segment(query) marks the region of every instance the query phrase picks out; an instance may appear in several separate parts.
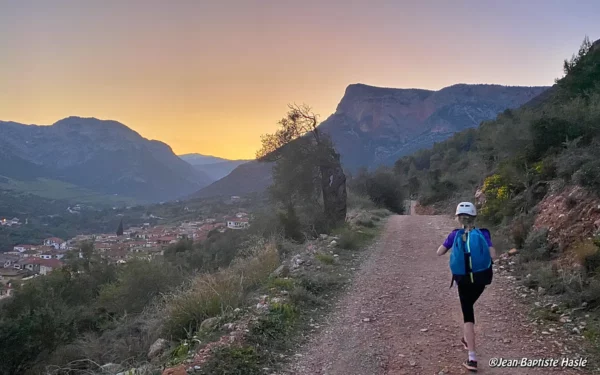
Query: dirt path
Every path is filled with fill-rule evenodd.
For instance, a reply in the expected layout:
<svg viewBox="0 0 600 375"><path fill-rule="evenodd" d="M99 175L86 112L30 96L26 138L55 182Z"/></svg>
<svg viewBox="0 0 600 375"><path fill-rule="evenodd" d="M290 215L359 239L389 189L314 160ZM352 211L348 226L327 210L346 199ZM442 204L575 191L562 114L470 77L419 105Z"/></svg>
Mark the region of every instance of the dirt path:
<svg viewBox="0 0 600 375"><path fill-rule="evenodd" d="M447 257L437 257L435 251L449 231L454 228L452 221L445 217L433 216L394 216L389 219L384 232L370 258L364 263L348 293L339 301L336 312L326 326L297 357L287 374L357 375L384 374L457 374L468 373L460 365L466 358L466 353L460 344L462 317L455 288L449 289L450 276L447 267ZM514 299L506 278L498 276L476 304L476 327L480 373L491 374L542 374L546 373L581 374L586 372L563 368L490 368L488 364L490 357L501 357L509 359L532 358L561 358L556 336L535 334L525 314L526 308Z"/></svg>

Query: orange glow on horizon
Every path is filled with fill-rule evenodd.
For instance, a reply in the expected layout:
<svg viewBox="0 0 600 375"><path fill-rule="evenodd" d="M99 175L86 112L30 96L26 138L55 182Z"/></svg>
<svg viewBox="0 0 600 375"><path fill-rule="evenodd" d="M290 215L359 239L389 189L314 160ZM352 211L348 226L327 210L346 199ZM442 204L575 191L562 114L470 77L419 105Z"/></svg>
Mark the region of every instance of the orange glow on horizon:
<svg viewBox="0 0 600 375"><path fill-rule="evenodd" d="M286 114L288 103L307 103L324 119L333 113L348 84L361 83L388 87L438 89L457 83L494 83L512 85L551 85L561 74L562 60L576 51L585 34L594 31L596 10L579 6L577 22L563 23L566 4L551 4L543 17L530 17L528 11L537 16L541 10L534 6L510 1L492 12L481 2L463 1L433 5L375 0L371 3L305 1L301 3L267 0L258 2L225 0L214 3L204 2L116 1L88 2L27 0L4 5L0 17L0 120L47 125L69 116L94 117L122 122L146 138L160 140L170 145L177 154L196 152L234 159L252 159L260 145L260 135L275 131L278 120ZM528 30L507 29L521 14L531 24ZM473 16L481 20L478 31L472 27ZM541 38L552 41L553 45L537 43Z"/></svg>

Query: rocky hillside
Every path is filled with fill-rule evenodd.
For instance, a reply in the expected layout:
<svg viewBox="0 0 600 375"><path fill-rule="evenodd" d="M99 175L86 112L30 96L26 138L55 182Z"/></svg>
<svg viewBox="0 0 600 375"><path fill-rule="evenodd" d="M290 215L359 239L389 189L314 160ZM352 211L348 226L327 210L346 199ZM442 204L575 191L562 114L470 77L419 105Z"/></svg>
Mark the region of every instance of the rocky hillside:
<svg viewBox="0 0 600 375"><path fill-rule="evenodd" d="M345 168L352 170L362 166L371 167L393 164L398 158L446 139L454 133L468 128L477 127L481 122L492 119L505 110L518 107L545 91L548 87L510 87L495 85L472 85L460 84L444 88L438 91L382 88L356 84L348 87L335 113L319 126L332 136Z"/></svg>
<svg viewBox="0 0 600 375"><path fill-rule="evenodd" d="M175 155L169 146L161 142L146 139L124 125L115 121L106 121L90 118L69 117L49 126L24 125L12 122L0 122L0 174L6 178L18 180L44 178L63 181L104 194L128 196L143 201L159 201L173 199L187 195L209 184L212 180L205 174L195 169Z"/></svg>
<svg viewBox="0 0 600 375"><path fill-rule="evenodd" d="M321 129L331 135L346 170L355 171L362 166L373 168L382 165L391 165L400 157L430 146L448 138L453 134L462 130L478 126L483 121L493 119L500 113L508 109L519 107L546 90L546 87L510 87L495 85L473 85L459 84L436 91L413 89L399 89L374 87L361 84L355 84L348 87L335 113L320 124ZM238 168L218 182L200 191L196 196L209 196L222 193L240 195L250 192L264 190L270 180L271 168L261 167L252 162Z"/></svg>
<svg viewBox="0 0 600 375"><path fill-rule="evenodd" d="M573 334L580 335L598 356L600 352L600 254L600 125L600 40L592 44L586 39L575 56L564 62L564 74L544 97L517 110L507 111L476 129L468 129L430 148L399 159L394 168L406 190L428 208L428 213L451 213L457 202L470 199L478 204L478 223L493 230L495 243L500 250L514 247L513 253L519 253L519 259L512 264L528 290L553 296L564 309L582 311L585 318L593 317L582 326L569 316L556 314L549 319L566 323Z"/></svg>
<svg viewBox="0 0 600 375"><path fill-rule="evenodd" d="M248 162L250 160L230 160L222 158L194 153L190 154L180 155L180 158L192 165L197 170L209 176L214 182L226 176L234 170L238 166Z"/></svg>

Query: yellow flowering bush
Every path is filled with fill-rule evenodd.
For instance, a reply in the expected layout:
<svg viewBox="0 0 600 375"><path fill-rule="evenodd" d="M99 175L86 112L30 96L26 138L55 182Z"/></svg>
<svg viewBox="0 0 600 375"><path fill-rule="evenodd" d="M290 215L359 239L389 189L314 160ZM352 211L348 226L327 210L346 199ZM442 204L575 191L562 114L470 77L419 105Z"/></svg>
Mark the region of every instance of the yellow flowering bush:
<svg viewBox="0 0 600 375"><path fill-rule="evenodd" d="M482 190L486 197L486 201L484 205L480 210L480 213L482 217L493 222L499 222L502 218L502 210L505 206L506 201L510 199L511 197L512 190L510 186L500 174L495 174L484 179Z"/></svg>

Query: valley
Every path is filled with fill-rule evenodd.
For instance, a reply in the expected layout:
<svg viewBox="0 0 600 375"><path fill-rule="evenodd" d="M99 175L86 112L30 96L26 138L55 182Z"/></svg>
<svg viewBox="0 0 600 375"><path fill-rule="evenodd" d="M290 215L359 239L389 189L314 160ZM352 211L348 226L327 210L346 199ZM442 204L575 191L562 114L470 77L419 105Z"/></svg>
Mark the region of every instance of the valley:
<svg viewBox="0 0 600 375"><path fill-rule="evenodd" d="M0 25L21 32L8 38L7 91L0 94L0 131L0 375L327 375L464 374L478 371L494 374L549 373L547 365L520 366L511 359L565 359L551 371L566 374L600 374L600 40L585 38L576 53L562 63L563 75L550 77L562 61L546 62L563 54L575 26L556 5L502 4L492 11L469 3L469 17L460 19L461 5L427 7L392 4L337 6L272 3L269 7L241 4L120 4L91 5L40 9L41 18L13 5L7 7L13 16L0 12ZM494 29L517 20L517 13L528 20L508 38ZM483 26L469 39L467 27L477 10ZM321 117L309 104L295 104L306 97L329 111ZM557 33L552 45L538 43L539 33ZM596 7L580 6L580 18L598 13ZM513 368L497 366L496 357L509 361ZM501 19L503 7L510 7L510 19ZM543 26L559 14L564 20Z"/></svg>

